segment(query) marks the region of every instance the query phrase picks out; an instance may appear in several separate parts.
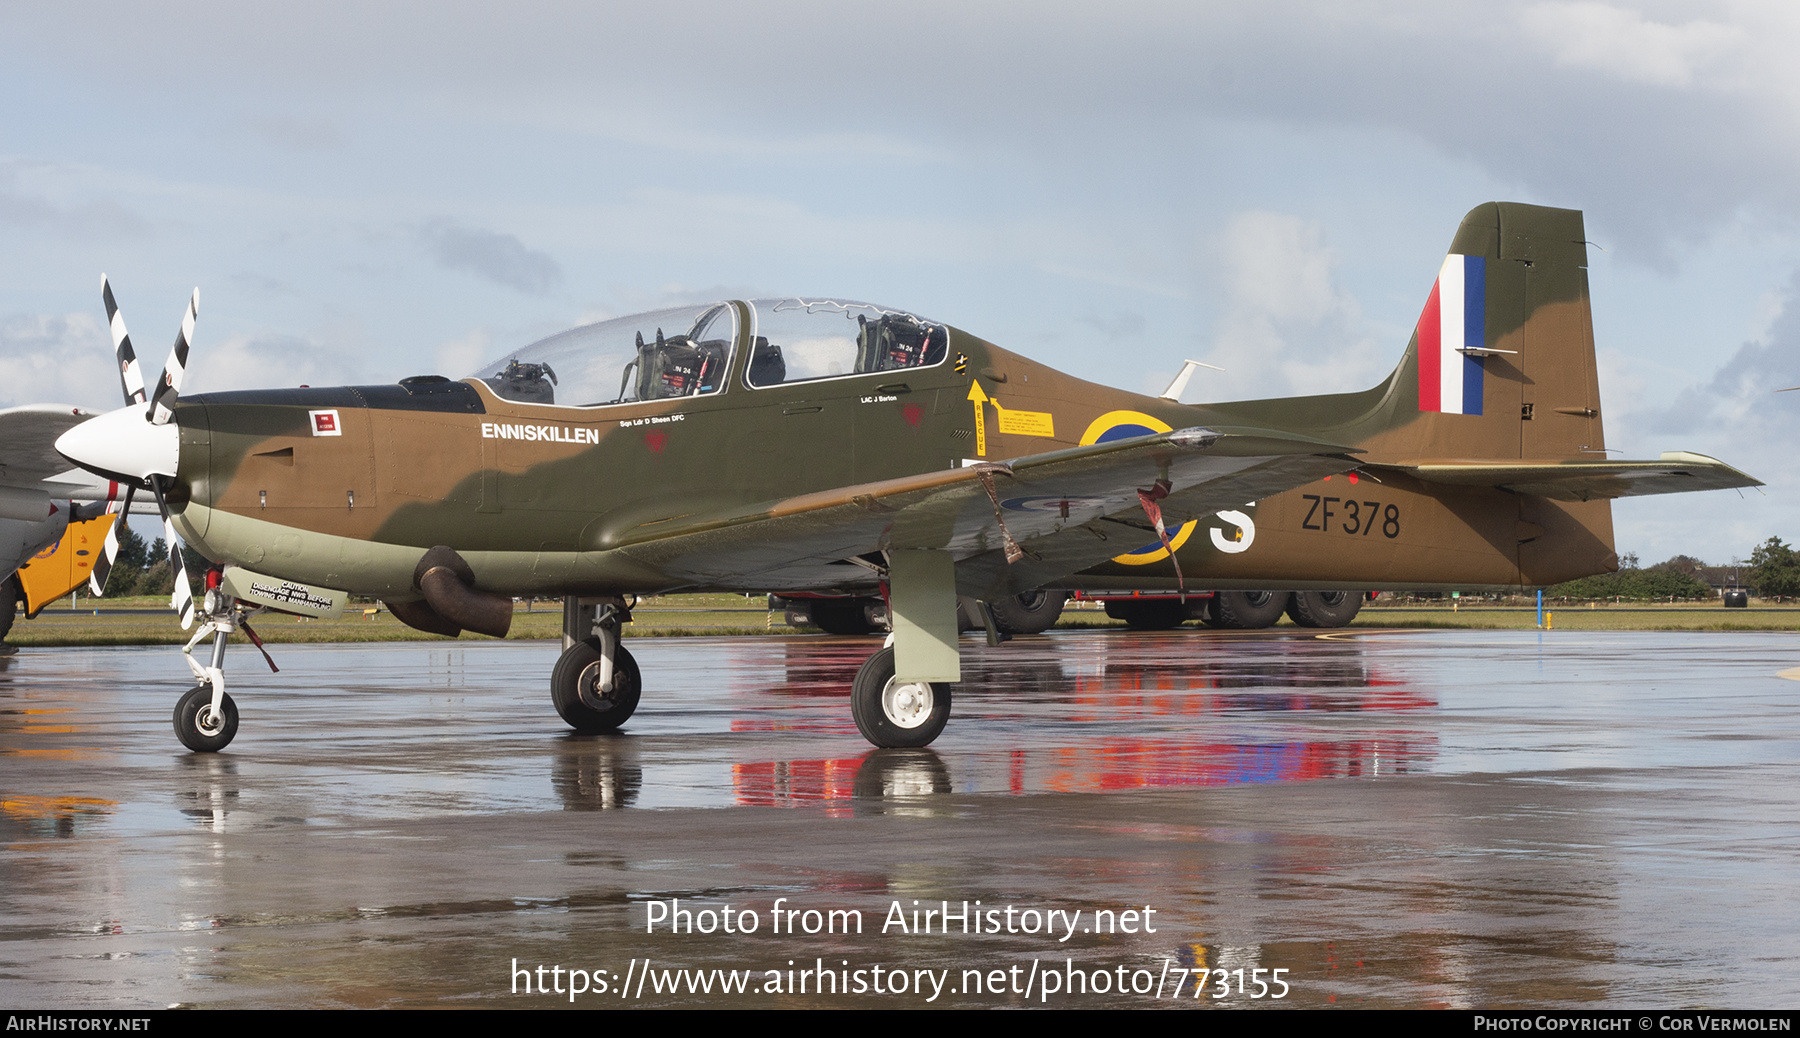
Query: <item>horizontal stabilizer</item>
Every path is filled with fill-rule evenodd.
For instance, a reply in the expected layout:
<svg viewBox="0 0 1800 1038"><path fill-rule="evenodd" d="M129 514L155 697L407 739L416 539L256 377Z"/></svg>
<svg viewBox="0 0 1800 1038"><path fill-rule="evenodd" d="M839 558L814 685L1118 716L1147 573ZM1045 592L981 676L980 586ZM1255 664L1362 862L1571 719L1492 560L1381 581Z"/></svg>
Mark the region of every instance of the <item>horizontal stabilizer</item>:
<svg viewBox="0 0 1800 1038"><path fill-rule="evenodd" d="M1388 465L1431 483L1477 487L1495 487L1514 492L1561 500L1580 501L1694 491L1762 486L1761 482L1729 465L1707 456L1672 450L1654 461L1607 460L1540 462L1444 462Z"/></svg>

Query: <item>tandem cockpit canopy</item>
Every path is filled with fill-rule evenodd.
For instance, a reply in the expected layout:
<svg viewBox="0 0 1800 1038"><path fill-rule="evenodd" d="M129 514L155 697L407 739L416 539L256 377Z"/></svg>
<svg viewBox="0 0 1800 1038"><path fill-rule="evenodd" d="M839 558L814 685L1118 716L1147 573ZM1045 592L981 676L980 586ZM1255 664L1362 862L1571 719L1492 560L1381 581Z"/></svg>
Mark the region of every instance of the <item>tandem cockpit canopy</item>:
<svg viewBox="0 0 1800 1038"><path fill-rule="evenodd" d="M747 342L750 354L741 381L749 389L935 365L947 357L948 329L907 312L854 301L790 297L667 309L586 325L539 340L490 364L475 375L503 399L532 404L589 407L707 395L724 390L738 344ZM749 329L738 328L740 305L750 313Z"/></svg>

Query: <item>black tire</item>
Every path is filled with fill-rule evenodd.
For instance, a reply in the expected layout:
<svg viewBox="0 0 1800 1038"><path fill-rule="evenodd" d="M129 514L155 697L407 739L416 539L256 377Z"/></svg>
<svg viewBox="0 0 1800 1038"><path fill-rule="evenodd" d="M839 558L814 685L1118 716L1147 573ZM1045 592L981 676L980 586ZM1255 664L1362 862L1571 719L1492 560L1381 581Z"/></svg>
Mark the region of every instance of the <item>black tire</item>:
<svg viewBox="0 0 1800 1038"><path fill-rule="evenodd" d="M1167 630L1180 627L1190 616L1186 605L1175 599L1163 600L1111 600L1104 605L1107 616L1123 621L1133 630Z"/></svg>
<svg viewBox="0 0 1800 1038"><path fill-rule="evenodd" d="M580 732L598 732L616 729L631 717L639 703L642 689L641 672L633 656L621 644L615 654L615 689L604 697L598 690L599 675L602 653L599 638L590 638L577 643L559 657L552 674L552 698L557 711L566 723Z"/></svg>
<svg viewBox="0 0 1800 1038"><path fill-rule="evenodd" d="M812 624L829 633L850 636L868 635L875 632L875 628L868 620L863 599L814 599L809 602L808 608Z"/></svg>
<svg viewBox="0 0 1800 1038"><path fill-rule="evenodd" d="M212 690L209 686L202 685L191 689L178 700L173 713L173 723L177 736L184 746L195 752L216 752L226 747L234 739L239 723L239 713L229 693L223 696L221 704L222 717L215 720L211 715Z"/></svg>
<svg viewBox="0 0 1800 1038"><path fill-rule="evenodd" d="M1017 635L1041 633L1054 625L1059 618L1069 594L1065 591L1041 588L1035 590L989 603L989 609L999 630L1005 633Z"/></svg>
<svg viewBox="0 0 1800 1038"><path fill-rule="evenodd" d="M1216 593L1213 600L1212 613L1219 627L1233 629L1260 629L1274 625L1287 609L1290 597L1288 592L1255 592L1233 591Z"/></svg>
<svg viewBox="0 0 1800 1038"><path fill-rule="evenodd" d="M895 682L894 648L878 651L861 666L854 681L851 699L853 717L864 738L877 748L919 748L930 744L943 731L951 710L951 686L943 682L902 684Z"/></svg>
<svg viewBox="0 0 1800 1038"><path fill-rule="evenodd" d="M1287 614L1297 625L1310 628L1336 628L1348 625L1360 611L1363 595L1359 592L1333 591L1293 591Z"/></svg>

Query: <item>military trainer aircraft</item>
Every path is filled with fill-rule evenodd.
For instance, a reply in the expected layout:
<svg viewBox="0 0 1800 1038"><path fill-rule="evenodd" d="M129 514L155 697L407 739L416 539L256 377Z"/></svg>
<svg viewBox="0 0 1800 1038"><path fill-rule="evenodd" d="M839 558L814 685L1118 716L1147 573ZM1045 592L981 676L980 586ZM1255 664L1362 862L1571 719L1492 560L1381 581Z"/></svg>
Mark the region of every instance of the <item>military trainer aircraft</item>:
<svg viewBox="0 0 1800 1038"><path fill-rule="evenodd" d="M618 634L638 594L699 590L834 591L880 596L892 620L889 640L856 674L850 704L859 730L875 746L925 746L944 728L959 673L958 597L990 602L1068 581L1127 552L1179 557L1183 588L1533 587L1614 569L1611 497L1752 485L1757 481L1714 459L1679 452L1648 461L1610 460L1604 452L1580 213L1496 202L1472 210L1456 233L1398 368L1365 392L1191 406L1084 382L917 313L828 298L759 299L671 309L576 328L515 350L466 380L420 375L393 385L178 394L186 363L185 334L153 396L70 429L57 449L90 472L152 491L178 535L223 567L210 572L188 661L200 682L176 706L176 732L192 750L217 751L233 739L238 715L222 676L226 638L261 608L321 616L341 607L346 593L375 596L420 630L505 634L515 594L564 598L564 649L549 682L558 713L580 731L616 728L637 709L643 679ZM210 633L210 666L190 653Z"/></svg>

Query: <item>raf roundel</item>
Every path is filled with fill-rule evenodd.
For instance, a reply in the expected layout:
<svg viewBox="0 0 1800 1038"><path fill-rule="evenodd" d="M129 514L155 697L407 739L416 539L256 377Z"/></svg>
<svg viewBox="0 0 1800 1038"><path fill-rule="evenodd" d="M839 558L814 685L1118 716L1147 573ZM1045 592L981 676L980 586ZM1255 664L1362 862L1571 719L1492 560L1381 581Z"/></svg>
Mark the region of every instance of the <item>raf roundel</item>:
<svg viewBox="0 0 1800 1038"><path fill-rule="evenodd" d="M1103 414L1090 423L1079 443L1083 446L1172 431L1172 426L1146 413L1130 410L1117 410ZM1126 565L1148 565L1169 558L1173 551L1179 551L1198 527L1198 521L1189 521L1170 534L1168 547L1157 541L1114 557L1112 561Z"/></svg>

